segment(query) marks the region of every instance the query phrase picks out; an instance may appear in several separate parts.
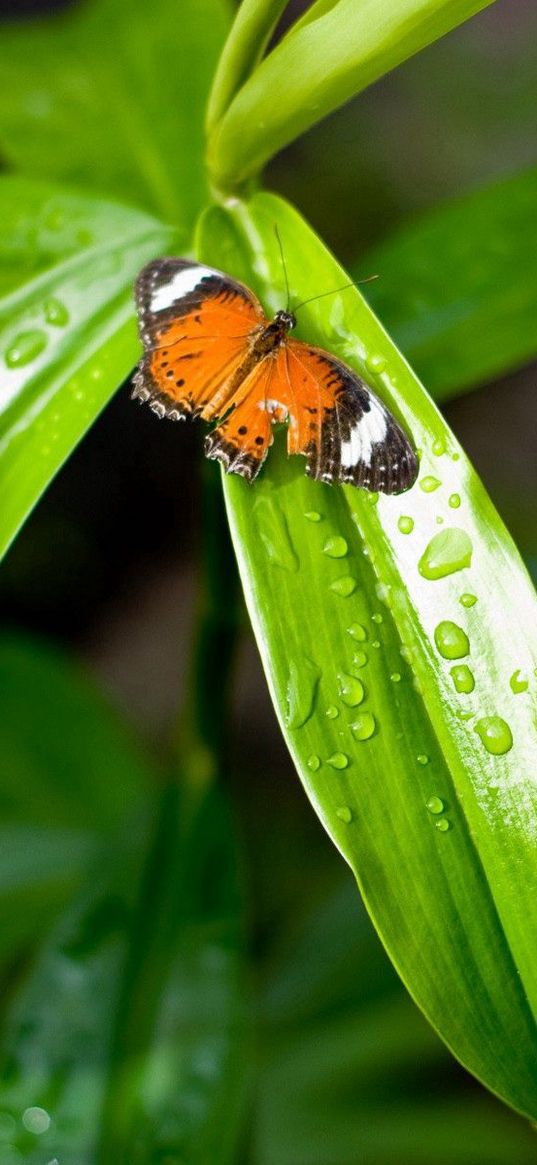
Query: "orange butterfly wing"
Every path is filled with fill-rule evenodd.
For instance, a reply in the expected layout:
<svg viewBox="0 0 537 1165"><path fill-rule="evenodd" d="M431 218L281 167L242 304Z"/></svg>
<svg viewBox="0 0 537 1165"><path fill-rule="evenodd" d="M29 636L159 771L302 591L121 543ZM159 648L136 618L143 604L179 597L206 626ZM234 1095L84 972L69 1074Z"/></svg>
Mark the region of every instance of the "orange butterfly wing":
<svg viewBox="0 0 537 1165"><path fill-rule="evenodd" d="M248 373L249 339L253 331L262 327L266 320L260 304L248 289L220 272L186 260L162 259L151 263L144 268L137 281L136 297L145 354L133 378L133 397L148 402L157 415L175 420L191 415L200 415L207 421L221 416L229 409L231 398Z"/></svg>
<svg viewBox="0 0 537 1165"><path fill-rule="evenodd" d="M323 350L291 339L285 346L281 359L284 365L288 396L286 401L289 411L288 453L302 453L307 459L306 472L312 477L327 482L339 482L389 494L397 494L411 487L418 475L418 461L408 438L391 413L360 377L346 365Z"/></svg>

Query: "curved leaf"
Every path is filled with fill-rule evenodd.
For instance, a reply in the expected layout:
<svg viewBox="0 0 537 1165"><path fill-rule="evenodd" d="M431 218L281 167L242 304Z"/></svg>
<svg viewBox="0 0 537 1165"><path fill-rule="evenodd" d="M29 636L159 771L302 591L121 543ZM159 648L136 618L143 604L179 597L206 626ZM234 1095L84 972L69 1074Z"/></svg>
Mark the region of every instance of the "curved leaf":
<svg viewBox="0 0 537 1165"><path fill-rule="evenodd" d="M189 231L206 198L207 186L203 155L203 118L209 85L228 23L229 9L225 0L156 0L88 0L64 14L2 28L3 83L0 92L0 144L5 158L28 175L72 181L94 191L140 205Z"/></svg>
<svg viewBox="0 0 537 1165"><path fill-rule="evenodd" d="M52 477L135 363L140 350L134 323L133 281L144 262L178 243L172 229L137 211L22 178L3 178L0 183L0 214L5 230L0 250L0 285L7 289L0 301L0 365L2 369L0 407L0 554L4 551Z"/></svg>
<svg viewBox="0 0 537 1165"><path fill-rule="evenodd" d="M299 21L260 64L238 92L221 121L215 126L209 142L209 163L215 185L225 191L237 189L257 174L270 157L300 134L394 67L486 6L492 0L400 0L396 3L378 4L377 0L339 0L328 8L324 2L313 10L312 18ZM274 99L281 92L285 99Z"/></svg>
<svg viewBox="0 0 537 1165"><path fill-rule="evenodd" d="M537 1114L536 1039L537 975L534 946L537 903L535 678L537 643L536 597L516 550L452 433L356 289L309 304L300 315L300 335L331 349L356 368L397 412L422 451L420 479L410 494L378 500L350 488L333 488L307 479L301 458L287 460L278 441L260 481L252 488L234 476L226 479L225 494L246 597L280 723L308 794L332 838L354 870L378 930L410 992L463 1063L516 1108ZM287 262L292 302L345 283L345 274L292 207L269 195L258 195L251 201L209 211L202 221L198 243L201 257L254 284L271 311L285 302L281 262L273 236L277 221Z"/></svg>
<svg viewBox="0 0 537 1165"><path fill-rule="evenodd" d="M537 167L434 210L398 232L361 259L357 279L364 270L377 271L381 277L367 288L366 297L390 330L407 358L413 363L437 401L516 368L537 354L537 335L534 323L537 313L537 236L534 228L537 214Z"/></svg>

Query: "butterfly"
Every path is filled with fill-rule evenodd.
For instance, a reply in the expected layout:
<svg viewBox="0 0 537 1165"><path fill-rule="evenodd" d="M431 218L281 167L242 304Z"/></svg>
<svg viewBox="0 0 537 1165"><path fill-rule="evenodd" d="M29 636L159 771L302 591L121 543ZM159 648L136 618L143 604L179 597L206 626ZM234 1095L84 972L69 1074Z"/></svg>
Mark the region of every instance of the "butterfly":
<svg viewBox="0 0 537 1165"><path fill-rule="evenodd" d="M205 439L205 454L251 482L256 478L273 440L273 422L287 422L287 453L306 456L306 474L325 483L340 482L393 495L412 487L419 467L411 442L388 409L359 376L344 363L320 348L289 338L297 319L291 310L280 310L269 320L256 296L246 286L220 271L185 259L162 258L145 265L136 282L136 301L145 353L134 375L132 397L148 404L157 416L177 421L188 416L218 422Z"/></svg>

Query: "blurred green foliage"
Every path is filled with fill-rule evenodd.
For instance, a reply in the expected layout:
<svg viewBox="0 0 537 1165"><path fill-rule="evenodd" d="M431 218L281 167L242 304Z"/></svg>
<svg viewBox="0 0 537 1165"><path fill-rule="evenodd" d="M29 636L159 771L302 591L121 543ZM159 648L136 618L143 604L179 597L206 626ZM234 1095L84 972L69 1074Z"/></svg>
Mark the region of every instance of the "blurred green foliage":
<svg viewBox="0 0 537 1165"><path fill-rule="evenodd" d="M53 647L13 632L0 641L0 881L3 1072L0 1090L0 1165L204 1165L209 1161L277 1165L527 1165L535 1159L535 1133L464 1076L405 994L325 840L272 792L271 749L251 767L222 762L221 721L234 628L215 545L211 545L190 691L196 693L183 722L180 751L144 748L88 679ZM0 139L5 166L19 173L1 181L0 305L5 350L40 328L48 340L44 362L16 368L17 388L1 415L2 529L6 545L46 484L133 364L138 351L128 287L139 265L159 250L185 251L198 213L207 198L202 128L207 92L231 13L223 0L107 0L92 0L57 17L1 30ZM535 354L534 171L521 173L386 237L386 228L412 211L536 161L529 142L535 91L535 45L502 5L498 24L483 22L464 39L450 38L400 69L388 83L316 129L271 166L273 181L299 201L364 276L372 265L383 274L367 295L440 399L518 365ZM242 788L240 809L221 786L231 776ZM420 130L401 133L401 109ZM217 509L206 529L221 529L224 517ZM63 572L64 550L57 539L57 572ZM336 6L321 0L316 15Z"/></svg>

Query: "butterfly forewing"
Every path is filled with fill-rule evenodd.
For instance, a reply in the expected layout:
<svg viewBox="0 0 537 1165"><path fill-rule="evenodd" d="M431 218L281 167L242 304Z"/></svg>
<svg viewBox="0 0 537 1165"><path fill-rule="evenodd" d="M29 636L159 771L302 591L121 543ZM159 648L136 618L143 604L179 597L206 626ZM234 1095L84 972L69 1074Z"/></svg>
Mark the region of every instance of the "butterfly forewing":
<svg viewBox="0 0 537 1165"><path fill-rule="evenodd" d="M137 281L136 294L141 336L146 353L133 379L133 397L148 401L158 415L177 418L199 414L209 420L224 414L237 387L244 378L244 364L249 352L249 335L266 320L258 300L243 285L215 270L186 260L162 259L145 266Z"/></svg>

